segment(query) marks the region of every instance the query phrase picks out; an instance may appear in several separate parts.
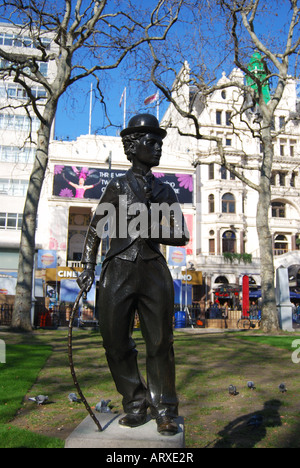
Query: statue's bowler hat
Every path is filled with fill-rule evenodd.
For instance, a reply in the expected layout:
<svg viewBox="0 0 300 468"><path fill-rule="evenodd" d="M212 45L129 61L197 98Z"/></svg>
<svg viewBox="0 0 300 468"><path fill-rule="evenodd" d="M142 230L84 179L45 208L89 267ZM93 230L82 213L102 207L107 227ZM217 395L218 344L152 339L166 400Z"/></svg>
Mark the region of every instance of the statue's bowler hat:
<svg viewBox="0 0 300 468"><path fill-rule="evenodd" d="M152 133L157 134L164 138L167 134L166 130L162 129L159 125L159 123L155 116L148 114L138 114L130 119L129 123L127 128L123 129L120 133L121 137L134 133Z"/></svg>

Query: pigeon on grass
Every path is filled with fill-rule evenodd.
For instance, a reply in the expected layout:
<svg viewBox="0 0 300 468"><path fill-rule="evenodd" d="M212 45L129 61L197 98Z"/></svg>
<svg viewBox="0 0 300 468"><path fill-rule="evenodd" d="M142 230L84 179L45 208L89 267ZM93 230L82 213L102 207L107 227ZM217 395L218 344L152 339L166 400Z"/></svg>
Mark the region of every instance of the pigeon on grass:
<svg viewBox="0 0 300 468"><path fill-rule="evenodd" d="M283 383L281 383L278 388L279 388L280 392L283 393L287 392L287 389L285 384Z"/></svg>
<svg viewBox="0 0 300 468"><path fill-rule="evenodd" d="M256 388L253 381L249 381L247 382L247 386L250 390L254 390Z"/></svg>
<svg viewBox="0 0 300 468"><path fill-rule="evenodd" d="M77 396L75 393L70 393L68 396L69 401L71 402L75 402L80 403L81 401Z"/></svg>
<svg viewBox="0 0 300 468"><path fill-rule="evenodd" d="M234 396L236 396L238 393L236 387L237 386L231 385L230 385L228 389L229 395Z"/></svg>
<svg viewBox="0 0 300 468"><path fill-rule="evenodd" d="M39 405L43 405L47 400L48 402L48 396L43 395L39 395L35 397L29 397L28 400L36 402Z"/></svg>

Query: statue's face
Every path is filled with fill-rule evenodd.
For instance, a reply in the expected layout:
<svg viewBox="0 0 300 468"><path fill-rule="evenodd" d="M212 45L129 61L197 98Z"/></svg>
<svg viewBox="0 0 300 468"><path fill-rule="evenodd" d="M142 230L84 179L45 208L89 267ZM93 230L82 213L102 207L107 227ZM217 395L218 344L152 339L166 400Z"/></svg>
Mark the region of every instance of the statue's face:
<svg viewBox="0 0 300 468"><path fill-rule="evenodd" d="M136 141L135 152L133 159L134 164L149 168L160 165L159 164L162 153L162 148L163 142L161 136L154 134L150 133L145 135L138 141Z"/></svg>

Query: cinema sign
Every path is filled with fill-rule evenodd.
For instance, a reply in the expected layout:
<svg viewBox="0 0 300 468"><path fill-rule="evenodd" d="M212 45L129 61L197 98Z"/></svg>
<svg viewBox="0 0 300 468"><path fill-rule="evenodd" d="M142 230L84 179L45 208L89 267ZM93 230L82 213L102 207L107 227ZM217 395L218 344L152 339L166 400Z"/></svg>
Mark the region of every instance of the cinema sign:
<svg viewBox="0 0 300 468"><path fill-rule="evenodd" d="M64 279L72 279L76 280L80 274L83 270L83 268L73 267L75 268L63 267L59 267L55 269L47 269L46 272L46 282L56 281L60 281Z"/></svg>

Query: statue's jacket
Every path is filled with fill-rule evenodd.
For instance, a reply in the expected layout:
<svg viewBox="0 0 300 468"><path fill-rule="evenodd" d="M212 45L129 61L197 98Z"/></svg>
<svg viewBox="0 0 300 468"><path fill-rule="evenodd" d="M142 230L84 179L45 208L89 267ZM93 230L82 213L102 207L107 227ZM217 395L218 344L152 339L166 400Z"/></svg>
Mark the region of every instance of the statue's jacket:
<svg viewBox="0 0 300 468"><path fill-rule="evenodd" d="M171 186L152 176L151 183L151 194L149 198L145 194L145 188L131 168L122 176L111 180L101 198L91 222L86 236L81 263L86 264L96 265L98 251L101 240L105 235L104 228L105 223L108 219L108 213L113 214L114 219L109 221L110 245L104 263L116 256L128 260L134 261L137 255L141 254L144 259L159 257L164 258L160 250L160 244L179 246L186 245L189 241L189 234L175 193ZM171 207L176 209L165 210L167 215L167 226L162 226L163 210L159 212L158 225L154 226L151 209L153 207ZM136 226L140 220L141 212L147 213L148 230L129 229L132 225ZM137 206L141 210L136 210Z"/></svg>

